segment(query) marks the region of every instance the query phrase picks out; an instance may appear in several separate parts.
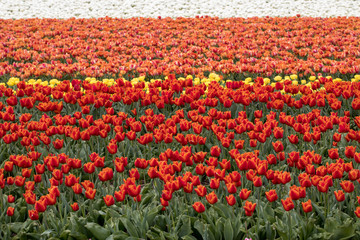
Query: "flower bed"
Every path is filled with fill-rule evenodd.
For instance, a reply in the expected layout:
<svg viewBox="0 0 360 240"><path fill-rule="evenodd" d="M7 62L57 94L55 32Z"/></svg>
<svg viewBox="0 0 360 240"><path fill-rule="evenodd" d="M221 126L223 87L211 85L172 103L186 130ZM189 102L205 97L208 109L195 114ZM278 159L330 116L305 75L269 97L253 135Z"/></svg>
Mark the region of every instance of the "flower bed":
<svg viewBox="0 0 360 240"><path fill-rule="evenodd" d="M154 239L242 239L249 237L256 239L296 238L335 239L359 237L360 197L359 187L360 139L360 77L358 67L358 41L357 18L317 19L300 18L226 19L203 18L189 19L105 19L96 20L28 20L26 27L23 21L2 21L2 38L7 40L0 45L2 79L7 80L0 84L0 192L1 238L124 239L131 237ZM291 21L310 24L308 29L294 24L285 27ZM34 23L43 22L43 28L34 29ZM232 25L241 21L242 28ZM169 29L160 30L161 23ZM336 33L347 39L335 38ZM211 31L221 26L223 30Z"/></svg>
<svg viewBox="0 0 360 240"><path fill-rule="evenodd" d="M143 18L121 19L112 18L92 19L70 19L66 20L44 19L0 20L0 26L2 30L0 50L0 76L3 76L4 81L11 77L17 77L21 79L38 78L49 80L55 78L59 80L90 77L101 78L114 78L123 77L128 80L140 76L145 76L147 80L166 76L171 73L184 77L188 75L203 77L215 72L227 79L238 80L248 77L272 77L296 74L307 79L313 75L322 74L349 80L359 72L360 61L359 30L360 18L351 17L327 18L294 17L284 18L231 18L225 19L203 17L199 18L155 19Z"/></svg>

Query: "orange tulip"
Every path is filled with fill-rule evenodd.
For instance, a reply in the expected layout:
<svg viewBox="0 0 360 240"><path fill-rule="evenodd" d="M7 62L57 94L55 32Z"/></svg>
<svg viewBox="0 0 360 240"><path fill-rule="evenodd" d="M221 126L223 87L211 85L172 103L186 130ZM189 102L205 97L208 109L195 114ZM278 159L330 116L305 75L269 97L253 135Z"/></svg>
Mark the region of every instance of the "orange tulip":
<svg viewBox="0 0 360 240"><path fill-rule="evenodd" d="M206 195L206 197L207 201L211 204L215 204L218 200L217 195L216 196L215 192L211 192L210 194Z"/></svg>
<svg viewBox="0 0 360 240"><path fill-rule="evenodd" d="M294 208L294 204L292 199L290 197L288 198L284 199L286 200L282 199L281 200L282 204L285 210L288 211L292 210Z"/></svg>
<svg viewBox="0 0 360 240"><path fill-rule="evenodd" d="M256 203L252 203L252 202L247 201L246 200L245 205L244 207L246 216L252 216L257 204Z"/></svg>
<svg viewBox="0 0 360 240"><path fill-rule="evenodd" d="M194 209L194 210L198 212L199 213L201 213L205 211L205 206L200 202L196 202L192 205Z"/></svg>
<svg viewBox="0 0 360 240"><path fill-rule="evenodd" d="M236 204L236 197L235 199L234 195L230 194L232 195L226 196L226 200L228 204L228 205L232 206Z"/></svg>
<svg viewBox="0 0 360 240"><path fill-rule="evenodd" d="M105 195L107 196L103 197L104 201L107 206L110 206L114 204L115 202L114 197L111 195Z"/></svg>
<svg viewBox="0 0 360 240"><path fill-rule="evenodd" d="M306 212L304 213L310 212L312 211L312 207L311 200L310 198L308 201L300 203L302 204L303 211Z"/></svg>
<svg viewBox="0 0 360 240"><path fill-rule="evenodd" d="M239 197L243 200L249 199L247 198L250 196L251 192L251 190L249 190L245 188L246 189L242 189L239 194Z"/></svg>
<svg viewBox="0 0 360 240"><path fill-rule="evenodd" d="M272 189L266 192L265 193L266 197L269 202L273 202L277 200L278 198L276 191L277 190Z"/></svg>
<svg viewBox="0 0 360 240"><path fill-rule="evenodd" d="M78 203L74 202L76 203L71 204L71 207L73 211L78 211L79 210L79 206Z"/></svg>
<svg viewBox="0 0 360 240"><path fill-rule="evenodd" d="M7 216L13 216L14 214L15 209L12 207L8 207L6 212Z"/></svg>
<svg viewBox="0 0 360 240"><path fill-rule="evenodd" d="M38 211L36 210L28 210L28 216L29 216L31 220L38 220L39 218Z"/></svg>

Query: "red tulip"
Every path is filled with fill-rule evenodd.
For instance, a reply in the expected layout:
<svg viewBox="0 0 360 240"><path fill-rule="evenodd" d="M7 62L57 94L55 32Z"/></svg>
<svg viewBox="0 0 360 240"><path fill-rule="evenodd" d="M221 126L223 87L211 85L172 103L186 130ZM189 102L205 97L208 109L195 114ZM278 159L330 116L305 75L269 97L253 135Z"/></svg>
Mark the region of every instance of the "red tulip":
<svg viewBox="0 0 360 240"><path fill-rule="evenodd" d="M239 182L241 180L241 176L239 172L238 171L234 171L229 174L231 178L232 181L235 182Z"/></svg>
<svg viewBox="0 0 360 240"><path fill-rule="evenodd" d="M79 210L79 206L78 203L74 202L76 203L71 204L71 207L73 211L78 211Z"/></svg>
<svg viewBox="0 0 360 240"><path fill-rule="evenodd" d="M96 189L91 188L87 188L85 192L85 197L89 199L94 199L96 193Z"/></svg>
<svg viewBox="0 0 360 240"><path fill-rule="evenodd" d="M63 178L63 174L60 169L54 169L52 172L52 176L57 180L59 180Z"/></svg>
<svg viewBox="0 0 360 240"><path fill-rule="evenodd" d="M24 177L20 176L16 176L15 179L15 185L19 187L23 186L25 182L26 179Z"/></svg>
<svg viewBox="0 0 360 240"><path fill-rule="evenodd" d="M137 181L140 177L140 176L139 172L137 168L133 168L129 171L129 175L131 178L135 178Z"/></svg>
<svg viewBox="0 0 360 240"><path fill-rule="evenodd" d="M250 139L250 147L251 147L255 148L257 145L257 140L255 139Z"/></svg>
<svg viewBox="0 0 360 240"><path fill-rule="evenodd" d="M211 178L210 184L210 188L213 189L218 189L220 184L220 179L213 178L212 180Z"/></svg>
<svg viewBox="0 0 360 240"><path fill-rule="evenodd" d="M111 154L116 154L117 152L117 144L113 143L110 142L107 147L108 152Z"/></svg>
<svg viewBox="0 0 360 240"><path fill-rule="evenodd" d="M345 180L347 181L342 181L340 184L342 188L345 192L350 193L354 191L354 185L351 181Z"/></svg>
<svg viewBox="0 0 360 240"><path fill-rule="evenodd" d="M56 195L52 193L50 193L45 196L46 198L46 203L48 206L55 205L56 203Z"/></svg>
<svg viewBox="0 0 360 240"><path fill-rule="evenodd" d="M75 183L72 187L73 190L75 194L81 194L82 192L82 187L79 183Z"/></svg>
<svg viewBox="0 0 360 240"><path fill-rule="evenodd" d="M285 210L288 211L292 210L294 208L294 204L292 199L289 197L287 198L284 200L285 199L281 199L282 204Z"/></svg>
<svg viewBox="0 0 360 240"><path fill-rule="evenodd" d="M343 191L341 190L337 190L339 191L334 191L334 193L335 197L338 202L341 202L345 200L345 195Z"/></svg>
<svg viewBox="0 0 360 240"><path fill-rule="evenodd" d="M198 212L199 213L201 213L205 211L205 206L200 202L196 202L192 205L194 209L194 210Z"/></svg>
<svg viewBox="0 0 360 240"><path fill-rule="evenodd" d="M4 171L11 172L13 171L13 164L15 163L8 161L6 161L4 165Z"/></svg>
<svg viewBox="0 0 360 240"><path fill-rule="evenodd" d="M25 184L25 190L33 191L35 188L35 182L33 181L27 181Z"/></svg>
<svg viewBox="0 0 360 240"><path fill-rule="evenodd" d="M188 183L184 186L183 187L185 193L192 193L193 189L193 185L194 184L187 182Z"/></svg>
<svg viewBox="0 0 360 240"><path fill-rule="evenodd" d="M278 194L277 196L276 190L272 189L266 192L265 193L266 197L269 202L273 202L277 200L278 198Z"/></svg>
<svg viewBox="0 0 360 240"><path fill-rule="evenodd" d="M246 200L245 205L244 207L246 216L252 216L257 204L256 203L252 203L252 202L247 201Z"/></svg>
<svg viewBox="0 0 360 240"><path fill-rule="evenodd" d="M356 147L354 146L346 146L345 152L345 156L348 158L354 158L356 150Z"/></svg>
<svg viewBox="0 0 360 240"><path fill-rule="evenodd" d="M274 135L274 136L276 139L280 139L283 138L283 134L284 130L283 129L279 127L275 127L273 131Z"/></svg>
<svg viewBox="0 0 360 240"><path fill-rule="evenodd" d="M196 189L195 190L195 191L199 197L203 197L205 196L207 192L206 187L205 187L202 185L198 185Z"/></svg>
<svg viewBox="0 0 360 240"><path fill-rule="evenodd" d="M307 200L309 201L303 202L302 201L302 206L303 210L305 213L313 211L312 210L312 208L311 199Z"/></svg>
<svg viewBox="0 0 360 240"><path fill-rule="evenodd" d="M6 211L7 216L13 216L14 214L14 210L16 210L12 207L8 207L7 212Z"/></svg>
<svg viewBox="0 0 360 240"><path fill-rule="evenodd" d="M257 110L253 112L255 113L254 114L255 118L261 118L263 114L262 110Z"/></svg>
<svg viewBox="0 0 360 240"><path fill-rule="evenodd" d="M37 164L35 167L36 173L39 174L43 174L45 171L45 165L43 164Z"/></svg>
<svg viewBox="0 0 360 240"><path fill-rule="evenodd" d="M320 180L317 185L317 187L318 191L326 193L327 192L329 188L329 184L325 181L324 180Z"/></svg>
<svg viewBox="0 0 360 240"><path fill-rule="evenodd" d="M13 203L15 201L15 197L12 195L8 195L8 203Z"/></svg>
<svg viewBox="0 0 360 240"><path fill-rule="evenodd" d="M54 148L57 149L61 149L63 147L64 139L60 140L61 139L56 139L53 143Z"/></svg>
<svg viewBox="0 0 360 240"><path fill-rule="evenodd" d="M356 216L359 218L360 218L360 207L357 207L355 211Z"/></svg>
<svg viewBox="0 0 360 240"><path fill-rule="evenodd" d="M252 191L245 188L241 190L239 194L239 197L243 200L249 199L247 198L250 196L251 192Z"/></svg>
<svg viewBox="0 0 360 240"><path fill-rule="evenodd" d="M349 171L348 176L349 180L354 181L360 178L360 170L358 169L353 169Z"/></svg>
<svg viewBox="0 0 360 240"><path fill-rule="evenodd" d="M140 194L141 190L141 185L135 186L137 185L129 185L128 187L127 185L127 190L128 194L132 197L136 197Z"/></svg>
<svg viewBox="0 0 360 240"><path fill-rule="evenodd" d="M243 149L244 143L245 141L240 139L238 140L234 140L235 148L238 149Z"/></svg>
<svg viewBox="0 0 360 240"><path fill-rule="evenodd" d="M233 183L228 183L226 184L227 190L230 194L236 193L237 189L236 190L236 185Z"/></svg>
<svg viewBox="0 0 360 240"><path fill-rule="evenodd" d="M339 158L339 156L338 149L336 148L332 148L334 149L329 149L328 152L328 154L331 159L335 159Z"/></svg>
<svg viewBox="0 0 360 240"><path fill-rule="evenodd" d="M230 194L232 195L226 196L226 200L229 205L232 206L236 203L236 197L235 199L234 195Z"/></svg>
<svg viewBox="0 0 360 240"><path fill-rule="evenodd" d="M72 186L79 181L78 180L75 176L76 175L71 174L65 177L65 184L67 187L71 187Z"/></svg>
<svg viewBox="0 0 360 240"><path fill-rule="evenodd" d="M284 147L281 141L275 141L277 142L272 142L273 147L276 153L277 152L282 152L284 149Z"/></svg>
<svg viewBox="0 0 360 240"><path fill-rule="evenodd" d="M116 201L121 202L125 200L126 195L125 191L121 191L122 190L118 191L115 191L114 195L116 200Z"/></svg>
<svg viewBox="0 0 360 240"><path fill-rule="evenodd" d="M95 172L95 166L93 162L88 162L84 164L83 167L84 172L90 174L94 172Z"/></svg>
<svg viewBox="0 0 360 240"><path fill-rule="evenodd" d="M262 185L262 181L261 177L257 176L254 176L253 179L253 183L255 187L261 187Z"/></svg>
<svg viewBox="0 0 360 240"><path fill-rule="evenodd" d="M36 211L40 212L44 212L47 208L46 201L44 200L39 200L35 202L35 207Z"/></svg>
<svg viewBox="0 0 360 240"><path fill-rule="evenodd" d="M289 197L293 200L298 200L300 197L300 193L297 186L293 185L295 186L293 186L290 188Z"/></svg>
<svg viewBox="0 0 360 240"><path fill-rule="evenodd" d="M110 206L114 204L115 202L114 197L111 195L105 195L107 196L103 197L104 201L107 206Z"/></svg>
<svg viewBox="0 0 360 240"><path fill-rule="evenodd" d="M215 157L219 157L221 152L221 148L217 146L213 146L212 148L211 146L210 152L211 156Z"/></svg>
<svg viewBox="0 0 360 240"><path fill-rule="evenodd" d="M206 196L207 201L211 204L215 204L218 200L217 196L214 191L209 194L207 195Z"/></svg>
<svg viewBox="0 0 360 240"><path fill-rule="evenodd" d="M307 142L311 142L312 141L312 137L310 133L309 132L305 132L303 138L304 141Z"/></svg>
<svg viewBox="0 0 360 240"><path fill-rule="evenodd" d="M107 167L108 168L105 168L101 171L99 172L98 176L100 180L101 181L103 182L111 180L113 177L113 170L111 168Z"/></svg>
<svg viewBox="0 0 360 240"><path fill-rule="evenodd" d="M36 210L28 210L28 214L31 220L38 220L39 218L38 211Z"/></svg>

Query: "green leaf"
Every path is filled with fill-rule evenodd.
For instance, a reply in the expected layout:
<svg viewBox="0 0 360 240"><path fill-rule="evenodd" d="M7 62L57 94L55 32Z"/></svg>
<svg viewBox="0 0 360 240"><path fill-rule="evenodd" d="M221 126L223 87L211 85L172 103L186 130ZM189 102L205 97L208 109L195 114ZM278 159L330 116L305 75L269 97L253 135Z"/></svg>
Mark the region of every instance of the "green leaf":
<svg viewBox="0 0 360 240"><path fill-rule="evenodd" d="M215 223L215 230L216 228L215 234L215 238L218 239L222 239L222 235L224 234L222 234L224 231L224 227L225 219L221 217L221 218L218 219Z"/></svg>
<svg viewBox="0 0 360 240"><path fill-rule="evenodd" d="M74 233L83 233L85 235L89 234L89 231L85 226L87 220L84 218L77 218L76 215L72 215L70 216L71 232Z"/></svg>
<svg viewBox="0 0 360 240"><path fill-rule="evenodd" d="M116 210L109 208L107 210L105 219L107 220L111 218L117 218L121 217L121 213L120 215Z"/></svg>
<svg viewBox="0 0 360 240"><path fill-rule="evenodd" d="M139 237L138 232L136 228L132 222L127 218L125 217L121 217L120 219L123 224L124 225L127 232L130 236Z"/></svg>
<svg viewBox="0 0 360 240"><path fill-rule="evenodd" d="M190 235L192 232L191 227L191 223L190 218L182 218L182 223L183 223L179 230L178 231L178 236L181 238L187 235Z"/></svg>
<svg viewBox="0 0 360 240"><path fill-rule="evenodd" d="M190 235L186 236L181 238L184 240L198 240L196 238Z"/></svg>
<svg viewBox="0 0 360 240"><path fill-rule="evenodd" d="M9 223L11 231L15 233L19 233L19 232L23 227L23 223L19 222L15 222L10 224Z"/></svg>
<svg viewBox="0 0 360 240"><path fill-rule="evenodd" d="M229 219L227 219L224 225L224 236L225 240L232 240L234 236L233 232L232 223L231 225L231 220Z"/></svg>
<svg viewBox="0 0 360 240"><path fill-rule="evenodd" d="M44 236L49 235L54 232L53 230L49 229L41 233L41 236Z"/></svg>
<svg viewBox="0 0 360 240"><path fill-rule="evenodd" d="M161 211L162 207L160 204L159 206L152 208L151 209L145 216L147 222L150 227L153 223L155 218L158 214Z"/></svg>
<svg viewBox="0 0 360 240"><path fill-rule="evenodd" d="M325 218L323 210L321 210L319 206L314 202L312 202L312 205L317 214L319 215L323 222L324 220L325 222Z"/></svg>
<svg viewBox="0 0 360 240"><path fill-rule="evenodd" d="M209 230L208 224L205 224L199 220L197 220L194 225L194 227L201 235L203 239L204 240L215 240L215 238L212 232L210 231Z"/></svg>
<svg viewBox="0 0 360 240"><path fill-rule="evenodd" d="M202 237L204 234L205 224L199 220L197 220L194 225L194 227L200 234Z"/></svg>
<svg viewBox="0 0 360 240"><path fill-rule="evenodd" d="M146 233L147 238L149 238L151 240L156 240L160 238L160 236L152 231L151 230L147 230L149 231Z"/></svg>
<svg viewBox="0 0 360 240"><path fill-rule="evenodd" d="M140 204L140 208L146 206L153 200L154 196L152 195L147 195L143 198L142 199Z"/></svg>
<svg viewBox="0 0 360 240"><path fill-rule="evenodd" d="M40 240L42 238L40 234L38 233L27 233L27 235L26 233L27 237L31 237L33 239L39 239Z"/></svg>
<svg viewBox="0 0 360 240"><path fill-rule="evenodd" d="M103 240L105 240L109 235L110 237L110 230L106 229L105 228L100 226L100 225L96 223L88 222L85 226L93 235L96 239Z"/></svg>
<svg viewBox="0 0 360 240"><path fill-rule="evenodd" d="M264 208L264 211L263 212L266 218L266 221L268 221L272 223L276 222L275 221L274 215L274 211L270 205L270 203L267 203Z"/></svg>
<svg viewBox="0 0 360 240"><path fill-rule="evenodd" d="M86 236L86 235L79 232L70 232L69 230L69 235L67 235L78 240L85 240L89 238Z"/></svg>
<svg viewBox="0 0 360 240"><path fill-rule="evenodd" d="M215 205L213 205L213 209L220 215L225 218L232 218L230 217L234 216L232 211L231 211L229 206L221 203L217 203L215 207Z"/></svg>
<svg viewBox="0 0 360 240"><path fill-rule="evenodd" d="M351 219L348 219L344 222L338 222L335 218L331 217L328 217L325 222L325 224L324 229L328 232L333 233L331 239L343 239L343 240L352 238L355 234L355 228Z"/></svg>
<svg viewBox="0 0 360 240"><path fill-rule="evenodd" d="M70 230L65 230L61 233L60 238L63 239L68 239L71 232Z"/></svg>

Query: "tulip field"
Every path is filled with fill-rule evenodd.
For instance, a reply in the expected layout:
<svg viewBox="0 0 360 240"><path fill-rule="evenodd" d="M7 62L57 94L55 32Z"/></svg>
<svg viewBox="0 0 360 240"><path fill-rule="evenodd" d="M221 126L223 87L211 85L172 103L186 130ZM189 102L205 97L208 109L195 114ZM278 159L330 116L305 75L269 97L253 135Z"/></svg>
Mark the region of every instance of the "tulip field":
<svg viewBox="0 0 360 240"><path fill-rule="evenodd" d="M98 239L102 240L125 239L202 239L207 240L230 239L360 239L360 17L315 18L298 16L293 17L231 18L204 17L186 18L150 18L34 19L0 20L0 239Z"/></svg>

